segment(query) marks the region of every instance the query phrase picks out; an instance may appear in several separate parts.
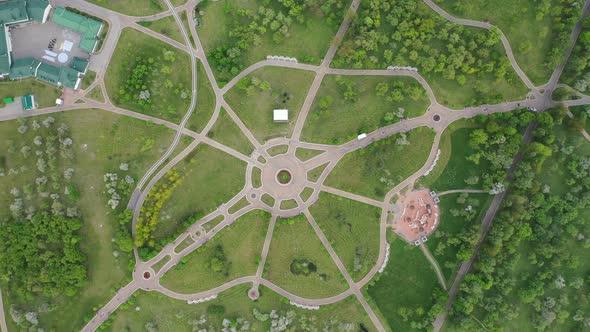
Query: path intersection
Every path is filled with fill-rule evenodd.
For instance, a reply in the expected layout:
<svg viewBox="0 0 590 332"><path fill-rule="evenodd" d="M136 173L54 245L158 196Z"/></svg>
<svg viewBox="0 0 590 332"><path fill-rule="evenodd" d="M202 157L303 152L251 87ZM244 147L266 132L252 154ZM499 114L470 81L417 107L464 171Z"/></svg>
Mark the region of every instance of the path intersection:
<svg viewBox="0 0 590 332"><path fill-rule="evenodd" d="M178 300L193 301L209 298L238 285L252 284L249 296L255 300L259 295L258 288L261 284L297 304L313 306L332 304L351 296L357 298L377 329L382 332L386 330L360 290L379 272L386 258L388 216L394 208L390 202L402 189L413 188L415 182L429 170L435 161L442 133L448 126L456 121L482 115L528 108L542 111L557 105L551 98L564 66L558 66L547 84L536 88L516 62L507 38L502 34L501 39L512 67L530 91L524 100L452 110L438 103L434 93L428 83L418 72L401 69L365 70L330 68L330 64L360 4L360 0L353 0L349 10L320 65L313 65L277 60L263 60L246 68L223 87L219 87L193 24L187 32L178 13L186 9L189 23L195 18L193 9L200 0L192 0L175 9L169 0L164 0L168 9L161 13L145 17L134 17L118 13L81 0L53 0L54 5L68 6L101 18L109 23L109 31L102 51L94 57L90 68L98 73L96 81L85 91L100 88L106 102L91 101L83 92L74 92L73 101L80 100L83 104L73 104L30 111L26 116L34 116L80 109L96 108L166 126L176 132L173 143L140 180L127 206L134 210L133 229L134 235L140 211L151 189L163 176L201 144L211 145L247 163L245 186L237 195L194 224L149 261L143 261L134 248L136 263L131 282L119 290L90 320L82 331L96 331L122 303L123 305L137 290L156 291ZM380 128L367 134L366 138L352 140L340 145L325 145L300 141L302 129L325 75L347 75L400 76L414 78L425 90L430 102L427 112L423 115ZM181 122L178 124L114 106L108 97L104 81L106 71L122 31L126 27L132 27L191 55L192 89L191 103ZM259 265L255 275L239 278L209 290L193 294L179 294L160 285L160 278L185 257L200 247L240 217L255 209L267 210L272 216L265 239ZM277 219L301 215L305 216L348 284L348 289L338 295L321 299L308 299L286 291L263 277L263 271ZM243 78L254 71L264 67L278 67L298 69L313 72L315 76L295 124L292 138L276 138L263 143L258 141L225 100L225 94ZM384 199L380 201L327 186L325 180L341 159L351 152L362 149L374 142L421 127L431 128L436 134L427 159L420 169L387 192ZM355 283L308 209L318 200L320 192L326 192L381 208L378 259L365 277ZM198 95L196 61L202 62L215 94L215 109L213 115L200 134L185 127L195 107ZM256 149L249 157L206 136L218 118L223 107ZM174 17L185 43L178 42L137 24L141 21L153 21L170 16ZM494 27L488 23L454 18L430 0L423 0L428 6L451 22L488 29ZM323 151L309 160L301 161L295 154L297 147ZM442 285L446 289L444 278L436 261L425 246L420 246L435 269ZM185 149L170 159L181 138L186 135L194 139ZM572 33L571 43L563 63L567 62L581 29L580 22ZM462 267L450 290L452 296L470 266ZM327 164L316 181L308 181L307 172ZM261 169L261 187L255 188L252 182L252 173L255 167ZM288 145L287 153L272 156L267 152L271 147ZM250 204L230 214L229 208L245 197ZM585 96L579 100L563 102L566 106L590 104L590 97ZM295 200L298 206L290 209L280 209L280 200ZM224 220L208 231L202 226L219 217ZM276 199L273 206L266 205L261 198L268 193ZM314 191L305 202L299 195L305 187ZM291 179L282 184L277 175L282 171L287 171ZM498 209L502 198L498 194L488 214ZM179 251L175 250L189 237L195 242ZM167 257L171 259L156 272L152 267ZM441 315L435 323L435 330L439 330L447 315ZM588 14L590 0L584 5L583 18ZM0 115L0 121L12 120L14 116ZM491 225L492 217L483 221ZM191 36L197 48L191 47Z"/></svg>

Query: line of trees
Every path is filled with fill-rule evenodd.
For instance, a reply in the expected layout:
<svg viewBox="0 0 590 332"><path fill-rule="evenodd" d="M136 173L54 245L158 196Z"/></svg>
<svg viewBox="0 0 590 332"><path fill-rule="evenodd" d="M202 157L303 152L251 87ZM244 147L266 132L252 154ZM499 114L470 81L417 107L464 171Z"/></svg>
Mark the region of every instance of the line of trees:
<svg viewBox="0 0 590 332"><path fill-rule="evenodd" d="M554 131L562 127L565 109L557 109L549 113L534 114L538 127L534 133L534 141L521 149L523 159L518 165L510 190L480 251L473 271L466 275L452 309L453 319L460 330L475 330L481 327L469 316L476 314L482 324L489 329L498 329L522 315L538 330L557 329L584 330L590 328L590 315L582 310L590 301L586 286L590 276L581 269L583 251L571 249L577 247L590 248L589 224L579 213L590 204L590 156L579 153L571 141L563 137L556 138ZM559 182L551 181L551 173L559 177ZM544 164L550 156L551 163ZM526 306L528 313L522 311Z"/></svg>

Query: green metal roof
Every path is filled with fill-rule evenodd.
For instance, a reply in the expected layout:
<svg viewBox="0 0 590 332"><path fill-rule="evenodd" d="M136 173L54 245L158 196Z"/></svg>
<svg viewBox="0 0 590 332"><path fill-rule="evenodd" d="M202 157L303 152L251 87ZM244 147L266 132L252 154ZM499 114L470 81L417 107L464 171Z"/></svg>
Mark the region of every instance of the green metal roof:
<svg viewBox="0 0 590 332"><path fill-rule="evenodd" d="M0 24L9 24L27 21L30 20L26 10L26 1L22 0L10 0L0 2Z"/></svg>
<svg viewBox="0 0 590 332"><path fill-rule="evenodd" d="M51 19L53 22L68 29L70 29L80 33L82 36L80 43L79 48L87 52L92 52L97 42L96 38L102 26L102 23L98 21L81 15L70 11L62 7L57 7L54 12Z"/></svg>
<svg viewBox="0 0 590 332"><path fill-rule="evenodd" d="M85 73L89 63L90 62L86 59L85 59L77 57L73 57L70 67L76 70L81 73Z"/></svg>
<svg viewBox="0 0 590 332"><path fill-rule="evenodd" d="M35 108L34 97L33 95L26 95L21 98L22 105L24 110L30 110Z"/></svg>
<svg viewBox="0 0 590 332"><path fill-rule="evenodd" d="M78 79L78 76L79 72L73 68L62 66L60 69L59 79L59 83L63 86L67 88L74 89L76 88L76 83Z"/></svg>
<svg viewBox="0 0 590 332"><path fill-rule="evenodd" d="M41 61L35 59L31 57L27 57L25 58L15 59L10 70L10 74L9 75L11 79L17 79L35 76L35 71Z"/></svg>
<svg viewBox="0 0 590 332"><path fill-rule="evenodd" d="M6 35L4 27L0 25L0 74L4 74L9 73L10 67L10 58L8 52L8 48L6 39Z"/></svg>
<svg viewBox="0 0 590 332"><path fill-rule="evenodd" d="M30 19L38 22L42 22L46 8L50 5L49 4L47 0L28 0L27 3L27 12Z"/></svg>
<svg viewBox="0 0 590 332"><path fill-rule="evenodd" d="M60 68L46 63L42 62L40 66L38 67L37 72L37 78L44 81L57 86L60 78Z"/></svg>

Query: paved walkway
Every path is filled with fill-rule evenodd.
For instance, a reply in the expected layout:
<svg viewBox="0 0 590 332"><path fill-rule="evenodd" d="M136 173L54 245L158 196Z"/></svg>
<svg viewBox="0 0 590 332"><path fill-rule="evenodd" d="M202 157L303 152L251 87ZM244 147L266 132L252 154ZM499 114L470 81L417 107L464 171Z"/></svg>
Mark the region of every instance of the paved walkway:
<svg viewBox="0 0 590 332"><path fill-rule="evenodd" d="M90 100L81 92L74 93L73 100L83 100L84 104L66 105L27 112L26 116L34 116L78 109L96 108L162 125L175 130L176 134L169 148L142 178L129 203L129 207L135 210L133 228L134 233L139 211L150 190L166 173L200 144L209 144L247 162L247 171L250 175L254 166L273 172L286 165L293 165L295 174L304 173L320 165L328 164L316 182L304 181L304 185L313 189L311 197L304 203L294 188L299 188L298 180L279 188L267 177L261 188L252 188L251 175L247 177L245 186L235 197L193 225L149 261L144 262L136 255L137 264L134 270L132 282L120 290L86 325L83 331L94 331L122 304L138 289L160 292L171 297L183 300L195 300L214 295L237 285L251 283L255 289L262 285L295 302L306 305L325 305L340 301L350 296L357 298L379 331L385 329L360 291L375 275L385 260L387 219L392 198L405 188L411 187L434 163L442 132L452 123L458 120L498 112L509 112L518 108L533 107L541 111L555 105L548 94L540 94L517 64L507 38L502 33L502 41L511 64L521 79L531 90L532 99L453 110L439 104L433 91L424 78L416 72L400 70L365 70L331 69L329 66L351 22L353 15L346 16L321 64L317 66L276 60L266 60L253 64L240 73L221 89L214 76L194 26L190 24L188 33L177 14L185 9L190 23L194 17L193 7L200 1L192 0L185 5L174 8L168 0L164 0L169 8L162 13L141 17L123 15L81 0L53 0L53 4L70 6L104 19L109 23L109 32L101 51L93 57L90 68L98 73L96 81L87 89L100 88L105 98L104 104ZM299 137L324 76L333 74L344 75L381 75L414 77L427 92L431 104L426 114L378 129L362 140L354 140L338 146L300 142ZM131 27L156 38L190 55L193 87L190 106L179 124L116 107L111 104L104 82L104 76L121 32L126 27ZM244 214L255 209L264 209L272 214L271 225L268 229L256 275L236 279L211 290L195 294L179 294L161 286L158 280L184 257L197 249ZM277 218L301 214L305 215L349 285L348 290L332 297L321 299L302 298L285 290L262 277L262 273ZM259 142L225 101L224 94L242 78L256 70L268 66L291 68L315 72L315 77L296 122L292 139L279 138L263 143ZM390 190L383 201L373 199L326 186L324 182L330 172L345 155L379 140L424 126L432 128L436 133L430 153L422 168ZM360 282L354 282L309 211L309 206L317 201L321 190L381 208L379 249L379 256L369 273ZM216 102L213 116L200 134L184 128L196 103L197 92L196 59L201 61L215 94ZM225 108L239 128L255 146L255 152L249 157L206 137L219 115L221 107ZM172 15L181 30L184 44L140 26L136 22L155 20ZM289 210L282 210L278 200L272 208L265 205L260 199L272 187L279 195L295 199L300 206ZM427 5L452 22L489 29L493 27L487 23L454 18L429 0L424 0ZM296 161L295 153L297 146L325 151L304 163ZM502 199L498 194L484 218L484 231L482 242ZM195 141L165 164L177 145L181 135L191 136ZM286 155L271 157L267 152L268 148L286 143L290 147ZM441 284L446 288L446 283L438 265L426 247L421 248L434 267ZM555 70L549 83L542 88L553 90L563 69L562 65ZM249 200L249 205L232 214L227 210L245 196ZM203 225L221 215L225 219L207 233ZM590 97L563 102L567 106L590 104ZM171 259L156 274L151 267L167 256ZM189 236L196 241L182 251L174 250ZM578 24L572 34L572 44L567 53L565 64L582 26ZM350 7L352 15L357 10L360 0L353 0ZM450 292L456 292L461 278L454 281ZM0 121L15 119L14 115L0 115ZM434 328L442 326L444 318L438 318ZM471 265L459 270L459 275L464 275ZM194 39L195 49L188 38L189 31ZM258 155L268 160L263 164L258 161ZM588 0L583 10L586 16L588 10ZM150 272L151 278L145 279L144 272ZM5 324L2 309L0 321ZM433 115L437 115L441 118L436 122ZM461 190L444 192L441 195Z"/></svg>

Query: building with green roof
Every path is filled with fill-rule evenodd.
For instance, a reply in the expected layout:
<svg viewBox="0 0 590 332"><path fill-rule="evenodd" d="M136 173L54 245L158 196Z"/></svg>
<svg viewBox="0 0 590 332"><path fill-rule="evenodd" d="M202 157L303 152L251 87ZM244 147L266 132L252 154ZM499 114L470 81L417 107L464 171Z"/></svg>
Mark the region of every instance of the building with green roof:
<svg viewBox="0 0 590 332"><path fill-rule="evenodd" d="M60 68L46 63L43 61L37 69L36 73L36 77L41 80L56 86L59 85L60 72Z"/></svg>
<svg viewBox="0 0 590 332"><path fill-rule="evenodd" d="M15 59L10 69L10 73L9 75L11 79L19 79L31 77L34 77L37 69L41 63L40 61L31 57L27 57L25 58Z"/></svg>
<svg viewBox="0 0 590 332"><path fill-rule="evenodd" d="M37 21L43 23L46 21L52 7L49 4L47 0L10 0L6 1L0 1L0 76L9 74L12 63L10 42L8 33L7 32L7 26L32 21Z"/></svg>
<svg viewBox="0 0 590 332"><path fill-rule="evenodd" d="M72 89L77 89L82 79L79 77L79 72L71 67L61 66L58 85L61 86Z"/></svg>
<svg viewBox="0 0 590 332"><path fill-rule="evenodd" d="M85 74L87 70L89 63L90 62L86 59L78 57L73 57L73 58L70 64L70 67L74 69L83 74Z"/></svg>
<svg viewBox="0 0 590 332"><path fill-rule="evenodd" d="M80 49L89 53L93 52L98 42L97 37L102 29L103 23L91 18L78 14L61 7L57 7L54 12L51 19L54 23L66 28L77 32L81 34L81 38L79 46Z"/></svg>
<svg viewBox="0 0 590 332"><path fill-rule="evenodd" d="M46 22L49 16L50 11L52 7L49 5L47 0L27 0L27 12L29 19L37 22L44 23Z"/></svg>
<svg viewBox="0 0 590 332"><path fill-rule="evenodd" d="M26 22L30 20L26 9L26 1L22 0L9 0L0 2L0 24L4 25L11 24L15 24L23 22Z"/></svg>

